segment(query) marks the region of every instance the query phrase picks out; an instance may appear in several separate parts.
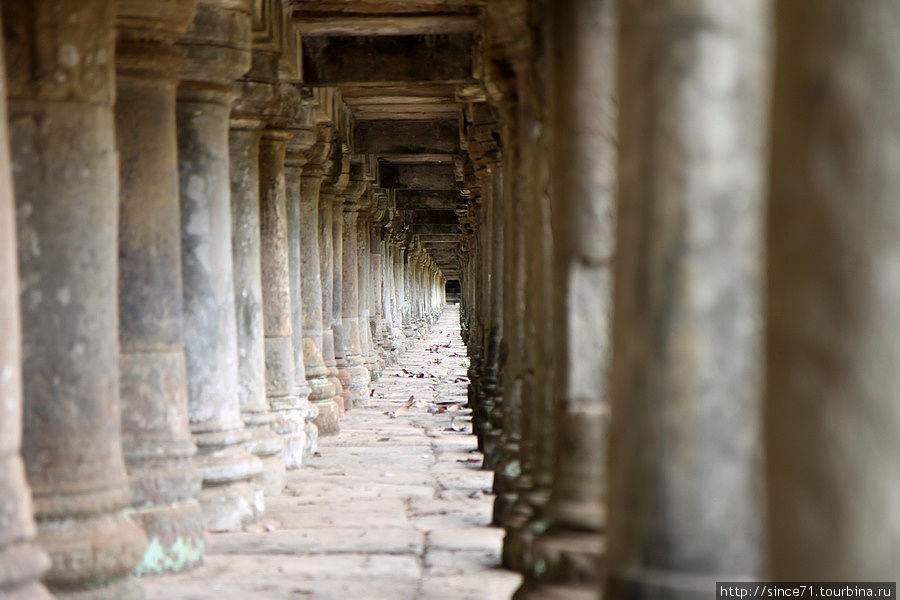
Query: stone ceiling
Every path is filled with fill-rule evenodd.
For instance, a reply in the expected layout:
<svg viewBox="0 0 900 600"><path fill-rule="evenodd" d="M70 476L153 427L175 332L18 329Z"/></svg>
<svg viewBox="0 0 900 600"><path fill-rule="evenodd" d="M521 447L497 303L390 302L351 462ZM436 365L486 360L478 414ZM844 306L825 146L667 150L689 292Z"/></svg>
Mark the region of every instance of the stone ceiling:
<svg viewBox="0 0 900 600"><path fill-rule="evenodd" d="M300 80L305 87L334 87L349 117L345 140L352 155L368 155L365 160L375 166L375 183L395 205L399 218L409 233L419 239L450 280L458 278L458 256L461 245L460 216L468 212L471 181L466 185L466 173L473 172L466 155L466 104L484 101L484 89L477 74L481 0L294 0L290 3L292 24L300 38Z"/></svg>

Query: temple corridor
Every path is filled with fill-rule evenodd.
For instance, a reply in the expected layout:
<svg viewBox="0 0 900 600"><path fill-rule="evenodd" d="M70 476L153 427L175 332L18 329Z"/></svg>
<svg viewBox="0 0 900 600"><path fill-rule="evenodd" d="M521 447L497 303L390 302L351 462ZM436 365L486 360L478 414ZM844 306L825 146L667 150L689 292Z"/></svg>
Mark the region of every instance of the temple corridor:
<svg viewBox="0 0 900 600"><path fill-rule="evenodd" d="M471 429L470 411L465 409L467 384L464 347L459 336L459 313L456 306L449 306L430 330L414 340L396 367L388 368L374 385L370 406L353 410L343 421L340 434L320 440L318 452L302 470L289 472L283 493L266 499L266 518L247 532L208 535L205 565L189 573L150 579L145 584L148 600L245 600L320 599L413 600L494 599L511 597L522 577L499 567L502 529L488 527L491 519L491 473L481 469L481 461Z"/></svg>
<svg viewBox="0 0 900 600"><path fill-rule="evenodd" d="M0 600L442 600L722 600L742 582L891 582L900 568L900 0L0 0Z"/></svg>

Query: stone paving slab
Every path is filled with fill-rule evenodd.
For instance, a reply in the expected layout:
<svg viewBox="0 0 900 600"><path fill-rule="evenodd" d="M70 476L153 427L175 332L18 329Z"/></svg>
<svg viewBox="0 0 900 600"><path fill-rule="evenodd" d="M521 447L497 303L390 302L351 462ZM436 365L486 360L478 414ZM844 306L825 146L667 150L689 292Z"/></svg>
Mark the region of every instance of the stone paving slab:
<svg viewBox="0 0 900 600"><path fill-rule="evenodd" d="M466 401L465 350L458 335L458 311L450 306L427 335L414 341L398 367L386 368L381 379L374 383L369 407L351 409L342 422L340 435L320 438L319 453L302 469L290 472L284 494L268 499L265 520L243 532L208 535L206 563L191 573L144 579L148 600L507 600L519 585L520 575L498 568L503 530L489 527L493 498L491 473L482 470L468 410L462 408ZM412 395L414 406L405 407Z"/></svg>

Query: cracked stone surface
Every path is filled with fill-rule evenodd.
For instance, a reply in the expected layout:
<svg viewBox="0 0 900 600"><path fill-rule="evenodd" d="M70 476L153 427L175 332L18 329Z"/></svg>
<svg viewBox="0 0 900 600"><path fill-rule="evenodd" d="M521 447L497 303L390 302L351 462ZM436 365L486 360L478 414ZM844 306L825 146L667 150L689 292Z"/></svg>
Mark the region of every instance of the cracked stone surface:
<svg viewBox="0 0 900 600"><path fill-rule="evenodd" d="M352 409L342 422L340 435L320 439L319 451L302 470L289 472L287 486L281 495L267 498L264 522L242 532L208 535L206 564L189 573L144 579L148 600L270 600L295 599L338 600L498 600L510 598L520 582L520 575L498 568L503 531L489 526L492 501L490 472L481 470L481 455L477 453L468 409L464 408L467 387L465 350L458 333L459 312L450 305L428 333L414 341L395 368L386 368L370 395L370 407Z"/></svg>

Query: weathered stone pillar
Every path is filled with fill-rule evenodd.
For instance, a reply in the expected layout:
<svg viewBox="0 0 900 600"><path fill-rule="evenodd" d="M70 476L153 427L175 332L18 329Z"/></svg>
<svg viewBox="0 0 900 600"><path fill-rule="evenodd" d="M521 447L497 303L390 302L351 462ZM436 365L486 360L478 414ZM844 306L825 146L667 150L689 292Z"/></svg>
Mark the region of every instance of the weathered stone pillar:
<svg viewBox="0 0 900 600"><path fill-rule="evenodd" d="M402 305L402 327L404 335L408 338L414 337L415 333L415 329L412 316L413 304L412 270L413 266L413 250L408 240L405 240L401 246L400 283L400 290L399 295ZM408 347L409 340L405 343Z"/></svg>
<svg viewBox="0 0 900 600"><path fill-rule="evenodd" d="M260 149L261 131L265 123L262 115L272 104L274 97L273 85L251 72L250 76L240 79L233 86L238 96L231 112L229 133L231 230L234 283L234 296L237 331L238 392L242 418L250 435L245 448L261 459L262 467L259 482L266 495L277 495L283 490L285 483L285 463L278 457L285 445L273 429L275 418L267 397L261 257L260 216ZM271 53L258 51L254 55L254 70L272 58Z"/></svg>
<svg viewBox="0 0 900 600"><path fill-rule="evenodd" d="M280 456L290 470L302 466L305 447L305 405L308 395L304 379L302 388L298 387L295 377L296 371L292 335L292 311L288 243L288 230L284 165L287 141L292 134L283 129L266 129L263 134L260 152L260 218L262 243L261 248L266 359L266 388L269 401L277 416L275 428L285 443ZM302 398L297 394L301 389L306 395Z"/></svg>
<svg viewBox="0 0 900 600"><path fill-rule="evenodd" d="M333 328L334 314L334 296L335 284L334 277L335 257L334 234L335 198L349 182L349 158L340 152L340 141L333 142L332 149L338 151L331 161L330 172L323 181L319 196L319 220L320 272L322 291L323 342L322 349L324 362L328 370L328 378L334 387L335 393L334 400L342 417L346 409L353 408L345 403L347 395L338 376L338 371L335 353L335 336Z"/></svg>
<svg viewBox="0 0 900 600"><path fill-rule="evenodd" d="M118 381L117 240L118 187L113 114L114 82L114 2L110 0L60 0L37 3L4 2L2 7L8 80L10 137L18 235L24 405L23 453L38 526L38 543L49 552L52 564L43 581L61 597L140 599L142 592L132 575L147 546L143 531L126 513L131 500L123 455ZM40 572L42 559L32 556L17 575L28 581ZM14 367L0 379L5 389L18 374ZM50 27L65 15L65 27ZM3 437L4 447L18 440ZM3 342L17 338L3 334Z"/></svg>
<svg viewBox="0 0 900 600"><path fill-rule="evenodd" d="M406 347L406 339L403 329L402 304L402 249L397 239L400 234L392 231L390 245L390 257L391 317L390 337L393 343L392 355L394 364L396 364L400 354Z"/></svg>
<svg viewBox="0 0 900 600"><path fill-rule="evenodd" d="M611 388L609 521L606 598L708 598L715 581L757 577L762 567L760 408L762 210L768 101L768 0L751 0L723 3L688 3L653 0L632 0L621 4L618 53L619 165ZM599 176L607 172L579 162L590 154L604 155L597 142L588 142L570 158L570 167L597 174L578 188L594 195L611 183ZM604 116L589 88L583 88L585 110L568 112L595 123ZM571 58L586 56L582 48L572 44ZM584 390L586 394L603 393L599 382ZM596 320L597 310L584 311ZM601 31L584 29L588 37Z"/></svg>
<svg viewBox="0 0 900 600"><path fill-rule="evenodd" d="M178 159L181 196L182 258L184 297L184 334L187 362L190 422L198 453L196 460L204 478L200 499L207 530L236 530L260 517L263 510L262 488L256 481L262 471L261 460L244 449L251 436L240 418L238 358L231 235L232 231L229 166L229 112L234 97L230 83L250 68L250 28L249 3L226 0L200 0L193 24L179 44L188 59L177 94Z"/></svg>
<svg viewBox="0 0 900 600"><path fill-rule="evenodd" d="M768 236L766 442L771 576L778 579L807 578L814 580L896 580L900 558L900 480L896 473L900 452L899 364L900 309L896 276L900 262L900 178L895 159L900 131L897 108L900 7L890 2L847 4L834 0L776 2L776 56Z"/></svg>
<svg viewBox="0 0 900 600"><path fill-rule="evenodd" d="M332 317L331 326L335 360L335 364L341 385L341 393L345 410L351 410L354 406L354 391L350 389L353 383L352 377L348 370L350 366L346 356L346 344L343 317L343 282L344 278L343 259L343 207L345 202L344 195L346 188L346 184L339 193L335 193L330 208L331 212L333 265L331 270L332 278Z"/></svg>
<svg viewBox="0 0 900 600"><path fill-rule="evenodd" d="M4 524L0 537L0 597L18 600L50 600L51 596L39 581L50 566L49 556L34 543L35 527L32 515L33 504L20 451L22 436L22 378L20 320L18 295L19 285L16 250L15 212L10 164L6 103L7 93L4 69L0 61L0 181L0 293L0 329L5 333L0 338L0 398L5 399L0 405L0 523Z"/></svg>
<svg viewBox="0 0 900 600"><path fill-rule="evenodd" d="M318 448L318 428L314 420L318 417L318 410L311 402L314 391L307 378L304 342L302 297L303 293L301 250L302 243L301 227L302 217L301 213L302 177L303 168L307 161L307 152L311 150L317 141L317 131L312 126L301 126L298 115L293 116L285 159L286 198L288 231L288 255L290 282L292 337L297 395L304 418L305 442L303 457L304 463ZM290 103L298 110L302 107L298 98ZM292 87L292 98L297 89Z"/></svg>
<svg viewBox="0 0 900 600"><path fill-rule="evenodd" d="M300 263L303 334L303 348L306 377L311 389L309 399L318 413L315 422L321 434L332 434L338 432L340 414L334 386L328 377L328 369L324 361L322 352L323 338L323 297L320 264L319 215L319 196L324 174L323 164L330 149L330 140L323 140L321 130L319 142L309 151L309 161L303 168L300 193Z"/></svg>
<svg viewBox="0 0 900 600"><path fill-rule="evenodd" d="M364 364L364 358L361 354L359 305L357 232L358 208L357 203L361 194L365 192L368 182L363 179L353 179L345 195L345 205L341 216L342 237L345 243L342 255L342 316L345 360L346 366L341 373L344 389L350 391L353 407L368 405L370 375Z"/></svg>
<svg viewBox="0 0 900 600"><path fill-rule="evenodd" d="M386 286L385 245L383 237L383 228L378 216L372 220L372 226L370 230L371 258L370 268L373 282L372 297L373 305L369 308L372 312L371 324L374 334L372 341L377 363L372 377L379 376L384 369L388 352L388 341L386 325L387 314L385 308ZM381 210L378 215L383 215L385 211Z"/></svg>
<svg viewBox="0 0 900 600"><path fill-rule="evenodd" d="M522 152L533 161L542 159L531 151L555 158L550 162L553 208L541 205L539 195L531 219L531 236L542 240L552 233L541 229L550 220L556 249L555 269L537 270L528 282L554 291L552 300L542 303L544 288L528 293L536 305L529 319L537 328L535 338L553 341L546 351L555 358L555 380L543 380L537 392L555 402L556 452L538 451L534 461L535 487L551 486L551 495L535 523L546 529L533 543L525 582L515 598L597 598L605 525L605 495L608 406L607 382L611 331L612 258L614 253L615 129L614 87L615 59L615 4L606 0L592 0L581 3L561 3L553 6L549 88L553 91L550 150L543 152L535 140L524 145ZM528 265L547 263L538 256L531 256ZM540 325L548 322L557 324L548 330ZM547 465L547 455L556 456L555 462ZM550 219L542 218L541 210L549 212ZM545 445L550 436L537 436ZM553 420L553 412L540 418Z"/></svg>
<svg viewBox="0 0 900 600"><path fill-rule="evenodd" d="M151 574L189 569L199 563L203 554L203 521L196 498L200 490L200 473L191 462L197 450L191 438L187 413L187 380L182 334L183 309L175 109L175 90L182 61L172 45L184 33L194 15L195 1L148 0L117 4L116 85L116 126L120 176L118 245L119 337L119 387L122 406L123 450L129 477L134 515L147 534L149 545L136 573Z"/></svg>
<svg viewBox="0 0 900 600"><path fill-rule="evenodd" d="M387 364L393 365L395 362L397 349L395 335L395 322L394 277L393 273L394 265L394 255L393 244L389 232L385 230L383 245L383 291L384 313L384 332L383 345Z"/></svg>
<svg viewBox="0 0 900 600"><path fill-rule="evenodd" d="M377 353L373 341L372 331L374 323L374 289L377 284L377 279L372 270L372 253L370 248L371 232L371 211L372 198L366 198L366 205L362 207L357 224L357 236L355 245L358 251L358 266L359 322L361 351L364 359L364 365L370 375L371 380L377 380L380 375Z"/></svg>

